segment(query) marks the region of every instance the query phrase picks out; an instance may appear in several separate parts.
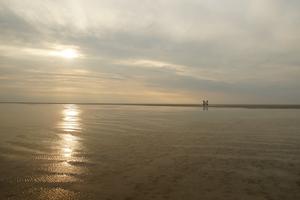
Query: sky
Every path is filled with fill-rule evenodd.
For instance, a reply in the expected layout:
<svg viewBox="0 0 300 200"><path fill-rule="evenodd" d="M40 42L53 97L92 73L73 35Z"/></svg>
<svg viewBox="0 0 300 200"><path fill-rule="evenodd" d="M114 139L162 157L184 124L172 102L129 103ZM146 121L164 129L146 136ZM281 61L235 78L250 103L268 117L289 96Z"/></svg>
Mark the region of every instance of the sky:
<svg viewBox="0 0 300 200"><path fill-rule="evenodd" d="M158 103L201 103L204 98L213 103L245 103L296 104L300 102L300 1L292 0L133 0L0 0L0 101L63 102Z"/></svg>

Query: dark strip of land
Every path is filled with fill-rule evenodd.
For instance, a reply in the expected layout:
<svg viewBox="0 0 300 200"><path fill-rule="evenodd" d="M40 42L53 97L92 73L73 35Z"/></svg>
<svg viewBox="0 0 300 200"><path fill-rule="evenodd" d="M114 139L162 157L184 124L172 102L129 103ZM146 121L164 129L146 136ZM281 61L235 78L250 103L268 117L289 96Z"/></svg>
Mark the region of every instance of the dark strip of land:
<svg viewBox="0 0 300 200"><path fill-rule="evenodd" d="M153 103L88 103L68 102L0 102L0 104L68 104L89 105L93 105L114 106L158 106L177 107L203 107L203 105L201 104L183 104ZM259 109L300 109L300 104L209 104L209 105L205 107L220 108L240 108Z"/></svg>

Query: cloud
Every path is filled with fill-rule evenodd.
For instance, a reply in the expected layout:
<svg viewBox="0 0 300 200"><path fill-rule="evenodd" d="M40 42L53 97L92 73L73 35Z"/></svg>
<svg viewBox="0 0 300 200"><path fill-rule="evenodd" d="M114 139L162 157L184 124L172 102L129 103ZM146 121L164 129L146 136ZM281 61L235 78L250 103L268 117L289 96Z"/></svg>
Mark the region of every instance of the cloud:
<svg viewBox="0 0 300 200"><path fill-rule="evenodd" d="M250 99L256 102L293 103L299 102L300 96L298 92L300 71L300 25L300 2L293 0L240 1L234 0L223 1L217 0L159 0L154 2L147 0L140 1L102 0L43 0L0 0L0 72L1 90L0 100L9 97L29 99L47 98L65 100L58 95L65 90L69 95L68 99L91 101L101 100L101 95L105 96L104 100L115 101L135 101L134 97L140 100L163 101L172 100L172 95L175 102L197 102L204 96L208 96L221 102L246 101ZM75 49L81 54L80 58L68 61L58 56L67 49ZM53 91L47 94L43 90ZM125 84L127 88L123 93Z"/></svg>

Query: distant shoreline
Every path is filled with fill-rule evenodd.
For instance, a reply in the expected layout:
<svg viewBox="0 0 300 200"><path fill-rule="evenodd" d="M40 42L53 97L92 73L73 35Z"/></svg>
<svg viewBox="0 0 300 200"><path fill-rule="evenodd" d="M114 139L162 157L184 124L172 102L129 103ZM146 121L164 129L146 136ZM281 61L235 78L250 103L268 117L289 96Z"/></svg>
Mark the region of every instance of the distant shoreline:
<svg viewBox="0 0 300 200"><path fill-rule="evenodd" d="M183 104L153 103L85 103L65 102L0 102L0 104L50 104L48 105L55 104L67 104L88 105L93 105L114 106L156 106L175 107L203 107L203 105L201 104ZM300 104L209 104L208 108L209 107L214 108L239 108L258 109L300 109Z"/></svg>

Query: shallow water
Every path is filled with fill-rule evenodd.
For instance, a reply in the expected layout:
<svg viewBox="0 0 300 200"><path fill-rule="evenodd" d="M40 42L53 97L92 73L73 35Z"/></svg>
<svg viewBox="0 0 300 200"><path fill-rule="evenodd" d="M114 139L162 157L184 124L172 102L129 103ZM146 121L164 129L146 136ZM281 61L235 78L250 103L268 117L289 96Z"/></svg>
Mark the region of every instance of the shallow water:
<svg viewBox="0 0 300 200"><path fill-rule="evenodd" d="M0 104L0 199L147 199L300 199L300 110L286 109L251 109L229 108L208 108L210 109L180 107L75 105Z"/></svg>

